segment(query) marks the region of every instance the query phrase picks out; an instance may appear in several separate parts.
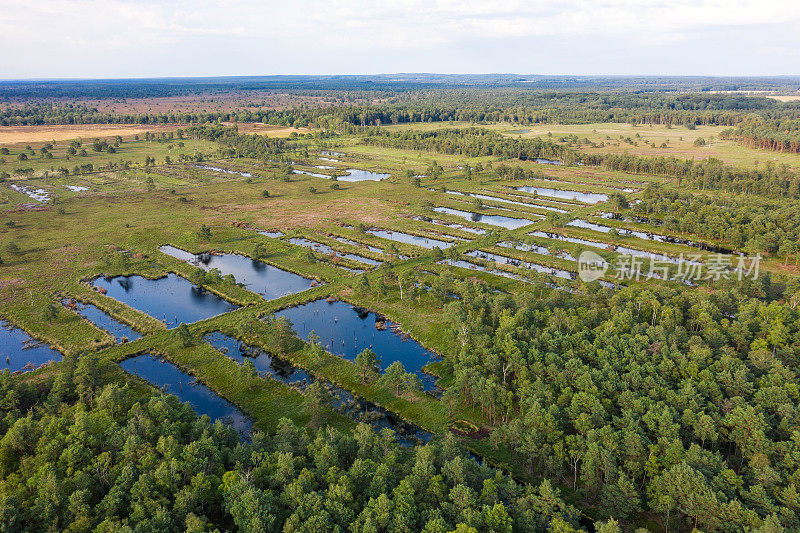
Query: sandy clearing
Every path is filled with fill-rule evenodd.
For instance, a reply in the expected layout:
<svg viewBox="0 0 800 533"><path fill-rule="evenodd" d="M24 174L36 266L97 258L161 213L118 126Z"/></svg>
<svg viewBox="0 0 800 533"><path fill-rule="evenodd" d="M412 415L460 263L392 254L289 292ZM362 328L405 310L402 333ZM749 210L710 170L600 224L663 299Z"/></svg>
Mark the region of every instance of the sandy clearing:
<svg viewBox="0 0 800 533"><path fill-rule="evenodd" d="M0 144L12 144L70 140L79 138L112 137L118 135L126 137L148 132L157 133L175 130L183 126L176 124L144 125L134 124L89 124L87 125L47 125L25 126L12 126L0 127Z"/></svg>

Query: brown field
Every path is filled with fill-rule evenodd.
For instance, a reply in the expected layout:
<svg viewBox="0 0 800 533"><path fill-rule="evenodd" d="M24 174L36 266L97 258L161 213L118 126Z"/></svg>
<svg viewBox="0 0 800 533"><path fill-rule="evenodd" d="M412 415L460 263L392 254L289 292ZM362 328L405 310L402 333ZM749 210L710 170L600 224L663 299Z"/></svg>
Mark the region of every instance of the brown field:
<svg viewBox="0 0 800 533"><path fill-rule="evenodd" d="M86 139L103 138L110 138L118 135L126 138L144 134L146 132L157 133L173 131L186 125L176 124L142 125L136 124L89 124L85 125L58 125L14 126L0 127L0 145L42 143L50 141L62 141L80 138ZM255 133L272 137L287 137L293 132L304 134L313 131L307 128L297 128L269 125L258 123L243 123L238 125L240 132L249 134ZM229 127L233 123L226 123Z"/></svg>
<svg viewBox="0 0 800 533"><path fill-rule="evenodd" d="M770 98L783 102L785 102L800 101L800 95L776 95L774 96L767 96Z"/></svg>
<svg viewBox="0 0 800 533"><path fill-rule="evenodd" d="M294 132L300 134L310 133L315 130L304 127L297 128L291 127L277 126L259 123L241 123L237 124L239 132L243 134L254 134L265 135L269 137L287 137ZM230 126L235 125L232 123L224 123L225 125Z"/></svg>
<svg viewBox="0 0 800 533"><path fill-rule="evenodd" d="M157 133L176 130L181 125L175 124L152 125L126 124L88 124L86 125L48 125L26 126L12 126L0 127L0 144L10 144L33 143L52 141L61 141L82 138L105 138L117 136L128 137L147 132Z"/></svg>

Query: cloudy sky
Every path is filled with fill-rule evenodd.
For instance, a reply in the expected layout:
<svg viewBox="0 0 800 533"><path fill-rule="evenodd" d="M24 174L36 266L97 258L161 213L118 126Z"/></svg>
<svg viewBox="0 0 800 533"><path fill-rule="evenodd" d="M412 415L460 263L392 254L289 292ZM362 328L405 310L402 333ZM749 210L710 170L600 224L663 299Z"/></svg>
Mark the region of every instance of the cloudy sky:
<svg viewBox="0 0 800 533"><path fill-rule="evenodd" d="M343 0L329 1L307 0L0 0L0 78L194 76L282 74L361 74L407 72L561 74L653 74L767 75L800 74L800 0Z"/></svg>

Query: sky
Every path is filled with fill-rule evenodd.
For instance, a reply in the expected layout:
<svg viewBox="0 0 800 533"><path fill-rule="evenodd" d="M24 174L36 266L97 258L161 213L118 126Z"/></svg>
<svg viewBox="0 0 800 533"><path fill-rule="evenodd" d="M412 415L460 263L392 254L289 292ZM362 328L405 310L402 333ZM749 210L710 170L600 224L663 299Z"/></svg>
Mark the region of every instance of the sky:
<svg viewBox="0 0 800 533"><path fill-rule="evenodd" d="M366 74L412 72L618 75L800 75L800 0L386 0L190 0L0 0L0 78L92 78L299 74Z"/></svg>

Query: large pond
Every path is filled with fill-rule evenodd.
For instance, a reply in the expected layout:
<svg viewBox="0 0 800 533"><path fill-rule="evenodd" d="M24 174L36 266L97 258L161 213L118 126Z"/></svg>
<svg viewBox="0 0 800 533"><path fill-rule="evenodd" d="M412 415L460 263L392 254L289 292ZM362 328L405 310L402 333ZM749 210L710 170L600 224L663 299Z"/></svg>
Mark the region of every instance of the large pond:
<svg viewBox="0 0 800 533"><path fill-rule="evenodd" d="M205 385L196 381L193 377L185 373L172 363L157 358L149 354L143 354L121 361L120 366L127 372L137 376L166 392L177 396L180 400L189 404L198 415L207 415L214 421L219 420L237 430L241 436L248 437L252 432L252 422L247 415L237 407L221 397Z"/></svg>
<svg viewBox="0 0 800 533"><path fill-rule="evenodd" d="M247 289L261 295L266 299L273 299L306 290L314 285L314 281L301 276L244 256L236 254L215 254L205 253L196 255L166 244L158 249L164 253L188 262L205 270L218 269L222 275L232 275L237 282L244 284Z"/></svg>
<svg viewBox="0 0 800 533"><path fill-rule="evenodd" d="M381 368L385 369L395 361L400 361L408 372L413 372L420 378L426 391L432 390L435 385L435 378L421 370L425 365L437 359L436 355L405 334L393 323L374 313L341 301L330 302L321 299L309 303L279 311L276 315L286 317L294 324L299 336L306 340L313 329L320 338L321 344L330 352L351 361L355 361L356 355L367 348L371 348L381 359Z"/></svg>
<svg viewBox="0 0 800 533"><path fill-rule="evenodd" d="M105 290L107 295L123 303L163 321L169 328L174 327L182 322L191 323L234 310L237 306L195 285L171 272L168 276L157 279L148 279L137 275L108 278L100 277L94 280L94 285Z"/></svg>
<svg viewBox="0 0 800 533"><path fill-rule="evenodd" d="M605 201L609 198L607 194L575 191L576 190L558 189L545 187L527 186L517 186L512 189L542 196L558 198L562 199L579 201L585 203L593 204Z"/></svg>
<svg viewBox="0 0 800 533"><path fill-rule="evenodd" d="M493 225L509 229L515 229L535 223L535 221L527 219L507 217L502 215L486 214L482 214L470 212L444 207L436 207L433 209L437 212L458 216L467 220Z"/></svg>
<svg viewBox="0 0 800 533"><path fill-rule="evenodd" d="M357 422L364 422L371 425L377 430L388 428L394 431L401 445L411 445L430 440L431 434L414 425L407 423L392 413L360 398L356 397L350 392L324 380L319 380L314 376L282 359L272 357L262 349L248 345L220 332L213 332L205 336L206 341L222 353L240 364L245 364L248 360L252 361L261 376L279 381L304 392L306 387L315 381L319 381L331 394L333 408L345 416Z"/></svg>
<svg viewBox="0 0 800 533"><path fill-rule="evenodd" d="M334 249L330 246L303 238L290 238L288 240L291 244L308 248L320 253L328 255L333 255L338 257L347 258L357 262L372 266L376 266L381 264L381 262L376 260L359 255L340 251Z"/></svg>
<svg viewBox="0 0 800 533"><path fill-rule="evenodd" d="M63 304L101 329L109 333L119 342L126 340L130 341L140 338L141 334L129 326L113 318L103 311L94 305L81 302L70 301Z"/></svg>
<svg viewBox="0 0 800 533"><path fill-rule="evenodd" d="M340 181L348 182L371 181L380 181L389 178L391 174L379 173L357 169L347 169L348 174L337 178Z"/></svg>
<svg viewBox="0 0 800 533"><path fill-rule="evenodd" d="M369 229L366 233L382 238L414 245L430 249L437 247L443 250L458 243L455 242L448 242L428 237L423 237L409 234L397 231L393 231L377 229Z"/></svg>
<svg viewBox="0 0 800 533"><path fill-rule="evenodd" d="M32 338L24 331L14 327L0 319L0 363L4 369L12 371L26 371L35 369L48 362L58 361L62 359L62 354L43 343Z"/></svg>

